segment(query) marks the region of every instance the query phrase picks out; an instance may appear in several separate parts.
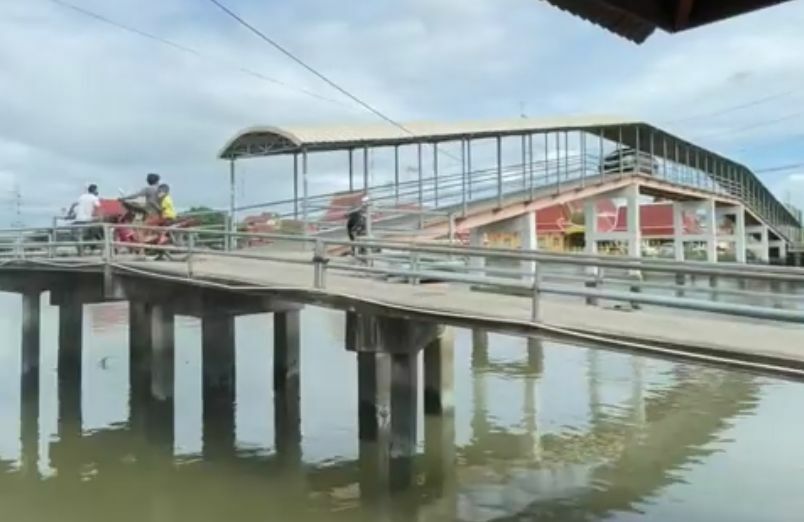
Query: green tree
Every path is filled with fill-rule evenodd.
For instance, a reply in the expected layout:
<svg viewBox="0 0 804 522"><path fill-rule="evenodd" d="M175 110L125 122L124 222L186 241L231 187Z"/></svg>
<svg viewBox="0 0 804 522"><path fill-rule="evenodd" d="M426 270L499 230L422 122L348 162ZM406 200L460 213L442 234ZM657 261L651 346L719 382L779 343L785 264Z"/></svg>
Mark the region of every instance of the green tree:
<svg viewBox="0 0 804 522"><path fill-rule="evenodd" d="M196 207L193 207L180 215L181 219L185 217L189 218L191 217L199 222L199 226L203 227L212 226L223 226L225 223L225 215L223 212L217 211L205 206L200 206Z"/></svg>

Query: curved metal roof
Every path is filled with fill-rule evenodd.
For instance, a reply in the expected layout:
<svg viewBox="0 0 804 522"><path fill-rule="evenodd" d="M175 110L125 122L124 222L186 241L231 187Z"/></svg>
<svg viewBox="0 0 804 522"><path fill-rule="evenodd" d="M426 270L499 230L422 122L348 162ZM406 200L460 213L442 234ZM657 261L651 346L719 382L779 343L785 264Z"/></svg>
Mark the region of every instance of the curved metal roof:
<svg viewBox="0 0 804 522"><path fill-rule="evenodd" d="M463 138L479 139L556 130L598 129L604 127L639 125L638 121L609 116L585 116L577 117L538 119L532 118L515 118L498 120L455 122L418 122L406 123L398 127L386 122L326 126L254 127L243 130L227 142L220 153L220 159L232 159L291 154L305 150L319 152L345 150L352 148L391 146L408 144L459 140Z"/></svg>

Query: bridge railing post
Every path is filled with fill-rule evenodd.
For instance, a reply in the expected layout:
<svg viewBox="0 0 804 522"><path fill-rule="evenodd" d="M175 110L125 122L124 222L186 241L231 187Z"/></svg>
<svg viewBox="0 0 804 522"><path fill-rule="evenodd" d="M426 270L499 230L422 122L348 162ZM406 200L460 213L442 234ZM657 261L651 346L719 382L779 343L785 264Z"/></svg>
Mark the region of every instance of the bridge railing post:
<svg viewBox="0 0 804 522"><path fill-rule="evenodd" d="M533 262L533 276L532 299L532 311L531 320L535 323L540 321L541 315L540 305L541 291L541 268L539 262Z"/></svg>
<svg viewBox="0 0 804 522"><path fill-rule="evenodd" d="M188 232L187 244L188 248L187 251L187 265L188 277L191 278L194 276L194 257L195 249L196 234L192 232Z"/></svg>
<svg viewBox="0 0 804 522"><path fill-rule="evenodd" d="M317 239L314 248L314 256L313 260L314 264L314 287L317 289L324 289L326 285L326 266L328 262L324 243L321 239Z"/></svg>
<svg viewBox="0 0 804 522"><path fill-rule="evenodd" d="M449 243L451 246L455 243L455 239L456 217L454 213L450 212L448 216L448 233Z"/></svg>

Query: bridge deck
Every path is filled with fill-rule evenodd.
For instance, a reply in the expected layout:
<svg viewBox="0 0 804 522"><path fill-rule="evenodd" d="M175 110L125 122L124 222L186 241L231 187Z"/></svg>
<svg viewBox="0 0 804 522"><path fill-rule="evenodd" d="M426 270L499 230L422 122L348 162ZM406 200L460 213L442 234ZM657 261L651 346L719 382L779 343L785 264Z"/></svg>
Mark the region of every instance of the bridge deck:
<svg viewBox="0 0 804 522"><path fill-rule="evenodd" d="M194 284L253 285L295 301L347 308L374 308L388 314L398 314L471 327L530 334L551 334L561 337L602 341L596 337L614 338L629 343L632 349L703 359L714 358L763 365L804 373L804 328L795 324L755 321L710 314L685 314L659 309L650 309L634 312L587 306L580 301L543 298L542 324L531 323L531 299L524 297L474 292L464 285L444 284L415 286L344 275L332 270L327 273L326 290L313 288L313 267L288 262L200 257L194 261ZM121 269L141 270L163 276L187 278L186 266L182 263L134 261L119 265Z"/></svg>

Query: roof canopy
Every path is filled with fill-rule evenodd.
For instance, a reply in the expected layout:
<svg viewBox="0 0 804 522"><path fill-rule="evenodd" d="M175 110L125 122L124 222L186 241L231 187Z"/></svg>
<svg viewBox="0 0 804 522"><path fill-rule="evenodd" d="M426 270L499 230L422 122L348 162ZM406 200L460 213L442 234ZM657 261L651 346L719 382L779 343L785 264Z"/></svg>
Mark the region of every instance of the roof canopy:
<svg viewBox="0 0 804 522"><path fill-rule="evenodd" d="M225 145L220 154L221 159L232 159L291 154L303 151L320 152L346 150L353 148L390 146L421 143L456 141L466 138L471 139L491 138L557 130L576 130L639 125L637 121L614 117L593 116L546 119L520 118L485 121L455 122L413 122L398 126L383 122L362 124L309 127L253 127L239 133Z"/></svg>
<svg viewBox="0 0 804 522"><path fill-rule="evenodd" d="M672 33L704 25L759 9L782 3L790 0L546 0L554 5L603 27L621 36L638 43L642 43L658 28Z"/></svg>

